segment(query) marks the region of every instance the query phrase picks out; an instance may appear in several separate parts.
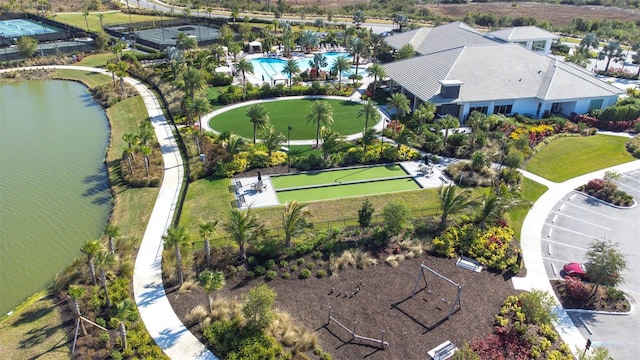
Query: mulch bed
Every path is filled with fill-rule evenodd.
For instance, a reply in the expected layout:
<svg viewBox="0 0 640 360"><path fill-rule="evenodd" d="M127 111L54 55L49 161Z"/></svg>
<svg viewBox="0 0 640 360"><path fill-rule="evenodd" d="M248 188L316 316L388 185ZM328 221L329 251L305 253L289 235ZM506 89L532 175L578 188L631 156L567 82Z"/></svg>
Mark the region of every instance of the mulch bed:
<svg viewBox="0 0 640 360"><path fill-rule="evenodd" d="M569 296L565 286L565 282L560 280L553 280L551 283L553 289L560 302L565 309L580 309L597 311L616 312L628 312L630 309L630 303L626 298L619 300L612 300L607 298L605 287L599 287L598 294L584 301L581 301L574 299Z"/></svg>
<svg viewBox="0 0 640 360"><path fill-rule="evenodd" d="M492 333L495 318L506 296L519 293L514 289L508 275L484 271L477 273L455 266L455 260L433 257L425 254L420 258L401 261L398 267L394 268L382 263L363 270L351 268L338 273L338 277L299 279L294 274L287 280L281 278L282 269L278 269L279 277L266 283L277 292L276 307L289 313L294 321L316 332L321 347L336 359L428 359L427 351L448 340L460 346L465 342ZM204 304L205 297L199 288L189 293L181 294L169 291L169 299L178 316L183 320L188 312L198 304ZM227 280L227 285L216 296L240 299L241 294L266 281L261 277L246 281L242 273ZM352 328L357 321L356 334L367 337L380 339L382 330L386 331L383 339L391 345L383 351L374 344L359 342L351 342L351 334L334 323L327 325L329 305L332 309L332 315L348 328ZM462 286L461 307L447 321L447 316L457 293L456 287L432 274L428 275L429 289L425 289L425 282L420 274L420 262ZM201 337L201 329L196 325L190 329L196 336ZM410 297L418 278L418 291L415 296ZM355 295L351 295L361 282L361 290ZM349 295L337 295L341 292Z"/></svg>

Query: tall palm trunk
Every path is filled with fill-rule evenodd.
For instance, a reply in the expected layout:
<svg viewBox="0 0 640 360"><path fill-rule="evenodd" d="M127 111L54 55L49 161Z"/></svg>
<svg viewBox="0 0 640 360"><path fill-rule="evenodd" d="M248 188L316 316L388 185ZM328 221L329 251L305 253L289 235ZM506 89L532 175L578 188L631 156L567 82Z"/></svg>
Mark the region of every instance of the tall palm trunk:
<svg viewBox="0 0 640 360"><path fill-rule="evenodd" d="M88 264L92 278L93 284L95 286L97 286L97 283L96 270L93 257L89 257L88 260Z"/></svg>
<svg viewBox="0 0 640 360"><path fill-rule="evenodd" d="M175 247L176 258L177 274L180 286L182 286L184 281L183 277L182 262L181 254L179 246L179 244L176 244Z"/></svg>
<svg viewBox="0 0 640 360"><path fill-rule="evenodd" d="M204 242L204 250L205 252L207 265L210 265L211 261L211 250L210 243L208 239L205 239Z"/></svg>
<svg viewBox="0 0 640 360"><path fill-rule="evenodd" d="M113 255L115 254L115 246L113 241L113 237L112 236L108 236L108 246L110 254Z"/></svg>
<svg viewBox="0 0 640 360"><path fill-rule="evenodd" d="M73 303L73 305L74 311L76 318L79 323L82 333L83 336L86 336L88 334L85 326L84 323L81 318L81 314L80 307L77 301L74 298Z"/></svg>
<svg viewBox="0 0 640 360"><path fill-rule="evenodd" d="M107 283L106 274L103 268L100 268L100 272L101 282L103 286L105 293L106 301L106 305L109 309L111 307L111 303L110 299L109 294Z"/></svg>
<svg viewBox="0 0 640 360"><path fill-rule="evenodd" d="M127 332L126 327L123 321L122 320L119 324L119 328L118 331L121 337L123 346L123 350L127 348Z"/></svg>

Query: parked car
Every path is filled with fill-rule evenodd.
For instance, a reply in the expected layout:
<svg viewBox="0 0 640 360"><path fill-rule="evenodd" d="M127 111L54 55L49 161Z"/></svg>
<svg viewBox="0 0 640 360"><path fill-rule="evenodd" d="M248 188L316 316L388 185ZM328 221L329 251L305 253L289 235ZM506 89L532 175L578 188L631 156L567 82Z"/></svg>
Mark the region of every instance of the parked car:
<svg viewBox="0 0 640 360"><path fill-rule="evenodd" d="M576 277L582 279L586 277L587 275L587 268L584 264L576 262L572 262L572 263L565 264L563 268L564 272L567 276L571 276Z"/></svg>

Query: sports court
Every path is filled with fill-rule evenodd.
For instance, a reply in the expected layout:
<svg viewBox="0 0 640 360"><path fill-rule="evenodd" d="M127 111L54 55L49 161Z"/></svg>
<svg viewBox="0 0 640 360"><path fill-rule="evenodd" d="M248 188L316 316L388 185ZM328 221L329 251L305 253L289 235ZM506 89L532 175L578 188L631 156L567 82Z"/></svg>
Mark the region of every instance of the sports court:
<svg viewBox="0 0 640 360"><path fill-rule="evenodd" d="M54 27L28 19L13 19L9 20L4 20L0 21L0 36L7 38L15 38L27 35L34 35L59 32L63 30Z"/></svg>
<svg viewBox="0 0 640 360"><path fill-rule="evenodd" d="M168 46L175 46L179 33L184 33L190 37L194 38L198 43L209 42L219 39L220 35L219 29L202 25L190 24L188 25L184 25L167 27L163 27L151 29L139 30L128 33L131 34L136 34L138 39L151 43L153 48L164 48Z"/></svg>

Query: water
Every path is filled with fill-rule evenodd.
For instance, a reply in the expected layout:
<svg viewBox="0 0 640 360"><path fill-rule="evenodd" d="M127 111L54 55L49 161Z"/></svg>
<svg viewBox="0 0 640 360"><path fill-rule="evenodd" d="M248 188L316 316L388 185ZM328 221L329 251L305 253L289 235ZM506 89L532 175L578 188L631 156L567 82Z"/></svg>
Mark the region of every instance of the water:
<svg viewBox="0 0 640 360"><path fill-rule="evenodd" d="M248 60L252 63L254 70L253 74L258 78L263 79L265 81L270 82L274 76L284 78L288 76L282 72L288 59L269 57L259 57ZM352 61L354 59L346 52L328 52L323 53L327 61L327 66L320 68L328 72L332 66L335 59L341 56L347 56L348 60ZM312 54L307 56L296 60L296 61L302 73L312 67L308 64L313 58ZM360 65L358 69L358 74L366 78L368 74L364 65ZM348 76L353 73L355 73L355 66L352 66L350 71L343 72L343 76Z"/></svg>
<svg viewBox="0 0 640 360"><path fill-rule="evenodd" d="M103 161L108 142L109 130L105 113L81 84L63 80L46 80L0 84L0 314L5 313L33 293L41 289L75 257L80 255L79 248L85 240L99 237L104 228L111 208L106 171Z"/></svg>

